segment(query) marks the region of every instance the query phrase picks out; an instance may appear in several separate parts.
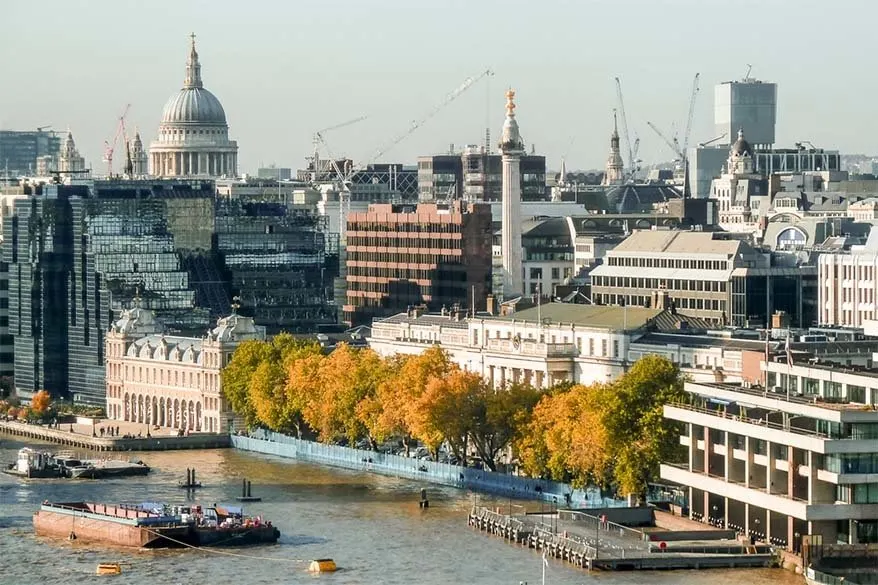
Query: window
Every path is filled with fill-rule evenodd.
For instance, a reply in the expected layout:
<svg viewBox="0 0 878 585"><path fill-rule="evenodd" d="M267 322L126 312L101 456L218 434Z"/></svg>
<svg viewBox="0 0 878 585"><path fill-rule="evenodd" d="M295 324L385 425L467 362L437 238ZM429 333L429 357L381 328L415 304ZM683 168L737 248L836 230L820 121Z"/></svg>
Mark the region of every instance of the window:
<svg viewBox="0 0 878 585"><path fill-rule="evenodd" d="M552 279L557 281L560 277L560 268L558 267L553 267L551 270Z"/></svg>
<svg viewBox="0 0 878 585"><path fill-rule="evenodd" d="M606 357L607 355L607 340L602 338L601 343L601 356Z"/></svg>
<svg viewBox="0 0 878 585"><path fill-rule="evenodd" d="M865 387L852 385L847 385L848 397L848 401L861 404L866 404L866 391Z"/></svg>

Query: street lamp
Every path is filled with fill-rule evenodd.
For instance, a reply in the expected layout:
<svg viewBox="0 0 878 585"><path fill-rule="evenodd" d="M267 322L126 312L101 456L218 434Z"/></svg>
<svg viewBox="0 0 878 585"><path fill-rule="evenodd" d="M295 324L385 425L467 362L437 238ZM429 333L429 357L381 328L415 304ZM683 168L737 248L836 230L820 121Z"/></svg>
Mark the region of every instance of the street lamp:
<svg viewBox="0 0 878 585"><path fill-rule="evenodd" d="M717 522L718 523L719 518L717 515L718 510L718 506L717 505L713 505L712 507L713 515L711 519L712 520ZM715 526L718 524L714 524Z"/></svg>
<svg viewBox="0 0 878 585"><path fill-rule="evenodd" d="M553 496L554 511L553 514L553 534L557 533L557 522L558 518L557 501L557 497Z"/></svg>

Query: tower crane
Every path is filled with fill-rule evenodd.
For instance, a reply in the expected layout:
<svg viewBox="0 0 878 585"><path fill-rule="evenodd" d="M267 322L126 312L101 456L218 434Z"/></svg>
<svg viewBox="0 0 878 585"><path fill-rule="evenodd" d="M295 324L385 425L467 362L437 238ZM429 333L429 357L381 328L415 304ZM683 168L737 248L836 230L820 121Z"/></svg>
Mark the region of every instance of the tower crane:
<svg viewBox="0 0 878 585"><path fill-rule="evenodd" d="M615 77L617 97L619 104L619 112L621 117L622 131L628 156L628 174L632 177L636 170L636 152L639 148L639 138L632 144L629 133L627 124L627 120L620 78Z"/></svg>
<svg viewBox="0 0 878 585"><path fill-rule="evenodd" d="M406 138L421 126L433 117L446 106L483 78L493 76L494 72L490 69L488 69L473 77L469 77L457 88L445 96L445 98L424 116L421 118L412 122L410 127L383 146L377 149L375 153L369 160L366 166L379 158Z"/></svg>
<svg viewBox="0 0 878 585"><path fill-rule="evenodd" d="M695 109L696 100L699 89L699 83L700 73L696 73L694 77L690 99L686 126L683 138L682 151L682 159L684 169L686 166L688 154L688 146L690 138Z"/></svg>
<svg viewBox="0 0 878 585"><path fill-rule="evenodd" d="M121 138L127 143L127 138L125 126L125 119L132 104L127 104L118 120L116 132L111 142L109 141L105 141L105 155L103 161L107 163L108 167L107 176L111 177L113 173L113 158L114 152L120 138Z"/></svg>
<svg viewBox="0 0 878 585"><path fill-rule="evenodd" d="M696 73L693 82L683 139L682 145L676 135L670 140L660 131L656 125L651 122L647 122L651 129L665 142L675 155L683 169L687 162L687 153L691 132L694 115L696 100L699 89L699 83L700 73Z"/></svg>
<svg viewBox="0 0 878 585"><path fill-rule="evenodd" d="M318 145L322 145L330 158L330 162L343 186L348 179L338 166L336 158L331 152L329 147L324 137L327 132L349 126L367 119L367 116L362 116L323 129L315 132L313 140L314 142L314 150L313 165L314 171L312 181L315 182L319 179L319 158Z"/></svg>

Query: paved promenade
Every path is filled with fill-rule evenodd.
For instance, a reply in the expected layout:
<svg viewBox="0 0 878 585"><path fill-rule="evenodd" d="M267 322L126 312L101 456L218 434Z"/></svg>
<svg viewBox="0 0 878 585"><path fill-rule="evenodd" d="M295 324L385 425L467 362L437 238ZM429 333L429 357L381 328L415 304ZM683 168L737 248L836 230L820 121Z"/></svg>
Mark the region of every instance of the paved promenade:
<svg viewBox="0 0 878 585"><path fill-rule="evenodd" d="M178 436L177 430L164 428L160 429L149 428L144 424L104 420L92 424L60 424L57 428L44 425L0 421L0 433L40 440L77 448L93 449L99 451L143 451L189 449L222 448L231 446L228 434L208 433L194 433L184 436ZM109 436L108 431L111 425L117 431L119 436ZM99 434L103 427L104 435Z"/></svg>

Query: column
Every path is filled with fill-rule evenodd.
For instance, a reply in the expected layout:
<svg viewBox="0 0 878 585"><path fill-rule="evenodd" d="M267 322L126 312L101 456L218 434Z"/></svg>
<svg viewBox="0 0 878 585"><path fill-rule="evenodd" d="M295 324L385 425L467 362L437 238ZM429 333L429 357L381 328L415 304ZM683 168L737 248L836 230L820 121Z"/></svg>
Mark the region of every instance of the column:
<svg viewBox="0 0 878 585"><path fill-rule="evenodd" d="M218 175L222 176L225 172L224 158L224 154L222 153L217 153L219 169L218 167Z"/></svg>
<svg viewBox="0 0 878 585"><path fill-rule="evenodd" d="M724 460L724 479L728 484L730 473L730 462L733 455L733 450L730 444L730 434L727 430L724 434L725 447L726 453Z"/></svg>
<svg viewBox="0 0 878 585"><path fill-rule="evenodd" d="M767 461L766 470L766 487L765 489L766 493L771 494L772 483L772 473L775 464L774 449L774 445L771 441L766 441L766 457Z"/></svg>
<svg viewBox="0 0 878 585"><path fill-rule="evenodd" d="M536 385L535 383L536 388L543 388L544 384L544 378L543 380L544 375L542 371L537 371L535 372L536 378Z"/></svg>
<svg viewBox="0 0 878 585"><path fill-rule="evenodd" d="M746 458L745 459L745 487L750 488L750 484L751 472L753 464L753 443L754 439L751 439L748 435L745 439Z"/></svg>
<svg viewBox="0 0 878 585"><path fill-rule="evenodd" d="M695 461L696 457L695 454L697 442L697 439L694 435L694 425L691 423L687 423L688 425L689 444L688 463L689 465L688 470L691 472L695 471L694 466Z"/></svg>

